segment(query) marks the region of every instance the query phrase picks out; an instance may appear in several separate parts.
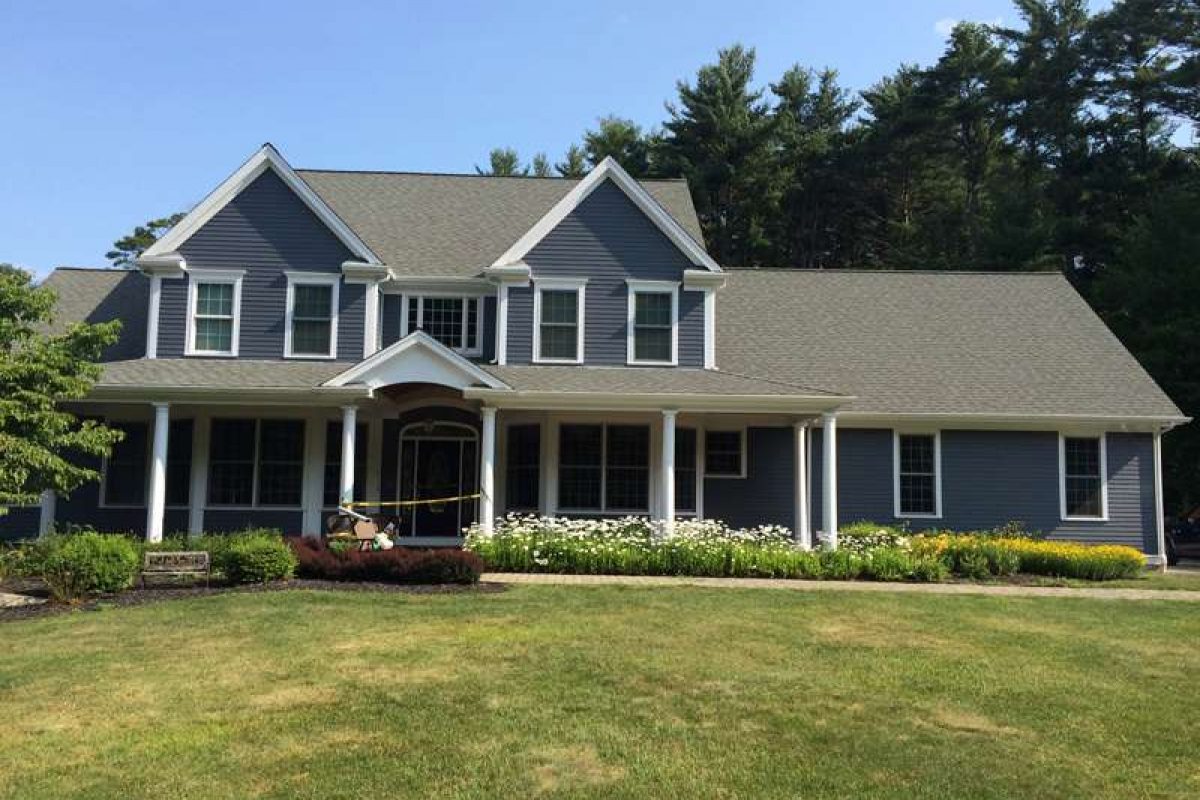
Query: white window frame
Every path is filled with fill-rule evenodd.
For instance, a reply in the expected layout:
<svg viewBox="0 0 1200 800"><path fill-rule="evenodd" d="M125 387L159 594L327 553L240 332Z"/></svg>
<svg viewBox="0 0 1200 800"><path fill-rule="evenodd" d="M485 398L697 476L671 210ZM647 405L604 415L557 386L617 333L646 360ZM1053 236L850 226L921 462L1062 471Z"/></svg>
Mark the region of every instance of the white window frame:
<svg viewBox="0 0 1200 800"><path fill-rule="evenodd" d="M940 519L943 515L942 467L940 430L906 430L893 430L893 483L894 517L900 519ZM934 460L935 513L903 513L901 501L901 438L906 436L921 436L933 438Z"/></svg>
<svg viewBox="0 0 1200 800"><path fill-rule="evenodd" d="M628 293L627 306L627 365L674 366L678 365L679 294L679 283L670 281L636 280L627 280ZM636 359L636 331L635 325L636 311L636 297L640 294L669 294L671 298L671 354L669 360Z"/></svg>
<svg viewBox="0 0 1200 800"><path fill-rule="evenodd" d="M462 317L462 335L463 347L450 349L464 356L477 357L482 355L485 308L484 296L476 294L462 294L434 292L430 293L411 292L401 294L400 315L400 338L409 335L409 304L411 299L418 299L418 316L416 322L416 330L423 330L424 307L426 299L455 299L463 302ZM469 328L466 302L477 302L477 316L474 334L476 345L472 348L467 347Z"/></svg>
<svg viewBox="0 0 1200 800"><path fill-rule="evenodd" d="M536 364L571 364L578 365L584 363L585 331L585 315L586 278L551 278L534 280L534 319L532 353L532 362ZM542 291L575 291L577 295L577 330L576 359L543 358L540 353L542 316Z"/></svg>
<svg viewBox="0 0 1200 800"><path fill-rule="evenodd" d="M715 479L745 479L747 475L747 442L748 438L746 427L734 428L713 427L704 429L704 433L700 457L703 468L703 477ZM707 464L708 438L710 433L738 433L740 440L740 469L738 473L716 473L708 471Z"/></svg>
<svg viewBox="0 0 1200 800"><path fill-rule="evenodd" d="M1058 460L1060 515L1061 521L1107 522L1109 518L1107 455L1107 434L1103 432L1099 433L1082 431L1060 431L1058 435ZM1066 438L1093 439L1098 440L1099 444L1100 512L1099 516L1081 515L1071 515L1067 514L1065 442Z"/></svg>
<svg viewBox="0 0 1200 800"><path fill-rule="evenodd" d="M193 356L237 358L239 351L242 288L245 270L211 270L189 269L188 306L187 330L185 344L185 356ZM198 289L198 284L224 284L233 286L231 351L198 350L195 345L196 335L196 312Z"/></svg>
<svg viewBox="0 0 1200 800"><path fill-rule="evenodd" d="M327 360L336 359L338 350L338 320L339 316L341 275L317 273L289 271L285 273L287 280L287 300L285 321L284 358ZM298 285L321 286L331 286L330 349L325 353L297 353L293 352L295 289Z"/></svg>

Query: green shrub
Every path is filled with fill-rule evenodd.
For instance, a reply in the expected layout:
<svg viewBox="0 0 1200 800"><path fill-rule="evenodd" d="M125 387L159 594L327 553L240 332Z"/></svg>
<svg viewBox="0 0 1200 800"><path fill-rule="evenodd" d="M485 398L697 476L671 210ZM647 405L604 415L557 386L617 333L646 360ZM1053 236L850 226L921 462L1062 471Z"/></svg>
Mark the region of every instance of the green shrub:
<svg viewBox="0 0 1200 800"><path fill-rule="evenodd" d="M44 538L33 547L32 559L54 598L62 602L74 602L91 593L113 593L129 588L138 573L140 563L138 550L129 537L115 534L100 534L91 531L72 535L57 535Z"/></svg>
<svg viewBox="0 0 1200 800"><path fill-rule="evenodd" d="M266 583L279 580L288 580L294 576L298 560L292 549L281 536L273 532L252 531L229 536L227 542L222 544L218 553L212 556L214 563L227 580L234 583Z"/></svg>

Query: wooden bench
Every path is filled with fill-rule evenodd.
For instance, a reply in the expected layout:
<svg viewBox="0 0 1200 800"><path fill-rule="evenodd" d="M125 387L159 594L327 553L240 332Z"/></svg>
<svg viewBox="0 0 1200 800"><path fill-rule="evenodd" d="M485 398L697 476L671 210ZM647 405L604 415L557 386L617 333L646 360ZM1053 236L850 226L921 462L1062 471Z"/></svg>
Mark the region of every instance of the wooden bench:
<svg viewBox="0 0 1200 800"><path fill-rule="evenodd" d="M141 579L142 587L146 588L148 578L177 580L181 578L199 579L203 577L206 587L209 583L211 565L209 553L201 551L160 552L152 551L145 553Z"/></svg>

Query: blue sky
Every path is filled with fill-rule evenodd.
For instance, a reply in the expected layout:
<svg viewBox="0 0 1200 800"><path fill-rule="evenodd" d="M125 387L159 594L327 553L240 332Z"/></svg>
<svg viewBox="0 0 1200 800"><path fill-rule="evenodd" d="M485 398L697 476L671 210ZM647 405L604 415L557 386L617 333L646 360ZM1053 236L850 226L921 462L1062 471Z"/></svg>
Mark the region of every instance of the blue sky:
<svg viewBox="0 0 1200 800"><path fill-rule="evenodd" d="M758 49L760 82L771 81L792 64L838 68L845 86L862 89L903 62L927 64L938 58L952 20L1016 22L1009 0L805 0L582 3L516 2L372 3L262 2L0 2L0 108L6 109L0 131L0 259L44 273L57 265L102 266L110 243L144 220L191 207L264 141L274 142L295 167L471 172L493 146L514 146L527 158L539 150L556 159L599 116L613 112L649 126L661 121L677 80L690 77L723 46L739 41Z"/></svg>

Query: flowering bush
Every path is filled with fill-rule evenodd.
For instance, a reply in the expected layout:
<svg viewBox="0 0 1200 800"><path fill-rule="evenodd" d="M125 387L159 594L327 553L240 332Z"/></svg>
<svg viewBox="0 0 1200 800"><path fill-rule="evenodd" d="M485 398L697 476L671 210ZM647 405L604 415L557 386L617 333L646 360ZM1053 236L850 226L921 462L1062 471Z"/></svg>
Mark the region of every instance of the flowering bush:
<svg viewBox="0 0 1200 800"><path fill-rule="evenodd" d="M1107 580L1136 577L1145 566L1144 556L1133 547L1110 545L1089 545L1067 542L1041 540L1023 537L1013 538L993 535L943 534L915 536L911 543L913 553L940 558L955 574L972 578L1021 573L1094 580Z"/></svg>
<svg viewBox="0 0 1200 800"><path fill-rule="evenodd" d="M675 575L722 577L831 578L864 577L879 580L938 580L945 570L897 548L881 548L874 552L832 551L806 551L795 544L791 532L783 526L731 528L716 520L678 521L669 533L662 522L632 517L613 519L577 519L512 515L498 522L491 534L485 534L477 525L468 530L465 548L481 556L491 569L500 571L543 572L578 574Z"/></svg>
<svg viewBox="0 0 1200 800"><path fill-rule="evenodd" d="M838 535L839 548L858 553L865 553L881 547L907 549L909 541L909 532L902 526L881 525L866 521L861 521L840 527Z"/></svg>

